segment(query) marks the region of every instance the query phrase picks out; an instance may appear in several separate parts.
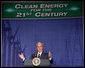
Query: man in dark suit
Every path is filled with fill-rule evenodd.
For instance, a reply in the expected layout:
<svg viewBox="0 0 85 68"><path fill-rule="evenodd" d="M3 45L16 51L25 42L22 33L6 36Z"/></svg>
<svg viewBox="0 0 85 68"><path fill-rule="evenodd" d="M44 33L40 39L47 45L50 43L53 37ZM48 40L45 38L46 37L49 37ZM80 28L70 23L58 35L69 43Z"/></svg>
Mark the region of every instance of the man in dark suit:
<svg viewBox="0 0 85 68"><path fill-rule="evenodd" d="M53 61L50 50L49 53L45 53L43 50L43 44L40 42L39 41L36 45L37 53L36 54L32 54L31 59L35 58L36 57L40 58L41 59L49 59L50 63L54 62Z"/></svg>
<svg viewBox="0 0 85 68"><path fill-rule="evenodd" d="M51 57L51 52L49 50L49 53L45 53L43 50L43 44L40 42L39 41L36 45L37 53L36 54L32 54L31 59L35 58L36 57L40 58L41 59L49 59L49 60L52 65L53 61L52 56ZM23 54L19 54L19 56L24 62L25 58Z"/></svg>

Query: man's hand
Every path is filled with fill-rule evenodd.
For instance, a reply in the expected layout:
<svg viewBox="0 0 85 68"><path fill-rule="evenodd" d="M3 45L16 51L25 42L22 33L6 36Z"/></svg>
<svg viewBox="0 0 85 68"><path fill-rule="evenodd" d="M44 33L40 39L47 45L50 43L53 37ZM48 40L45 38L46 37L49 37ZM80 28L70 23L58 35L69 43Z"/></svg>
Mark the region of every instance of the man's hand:
<svg viewBox="0 0 85 68"><path fill-rule="evenodd" d="M19 54L20 59L24 60L23 59L25 58L22 52L21 54Z"/></svg>
<svg viewBox="0 0 85 68"><path fill-rule="evenodd" d="M51 56L51 52L49 50L48 57L51 58L53 58Z"/></svg>

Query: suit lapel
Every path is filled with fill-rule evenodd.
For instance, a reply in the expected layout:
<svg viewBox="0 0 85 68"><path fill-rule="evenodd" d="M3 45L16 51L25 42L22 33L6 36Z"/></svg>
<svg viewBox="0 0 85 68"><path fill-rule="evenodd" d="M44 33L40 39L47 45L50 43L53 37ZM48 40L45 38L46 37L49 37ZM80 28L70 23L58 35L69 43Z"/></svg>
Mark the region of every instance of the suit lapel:
<svg viewBox="0 0 85 68"><path fill-rule="evenodd" d="M42 59L44 57L44 53L43 51L40 58Z"/></svg>

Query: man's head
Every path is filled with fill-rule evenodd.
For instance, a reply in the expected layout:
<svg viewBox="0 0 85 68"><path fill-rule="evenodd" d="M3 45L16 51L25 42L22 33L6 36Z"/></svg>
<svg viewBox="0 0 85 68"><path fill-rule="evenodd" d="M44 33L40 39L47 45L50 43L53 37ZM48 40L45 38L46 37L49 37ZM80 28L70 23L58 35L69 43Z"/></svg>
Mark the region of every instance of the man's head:
<svg viewBox="0 0 85 68"><path fill-rule="evenodd" d="M43 44L40 42L39 41L36 45L36 48L38 52L41 52L43 49Z"/></svg>

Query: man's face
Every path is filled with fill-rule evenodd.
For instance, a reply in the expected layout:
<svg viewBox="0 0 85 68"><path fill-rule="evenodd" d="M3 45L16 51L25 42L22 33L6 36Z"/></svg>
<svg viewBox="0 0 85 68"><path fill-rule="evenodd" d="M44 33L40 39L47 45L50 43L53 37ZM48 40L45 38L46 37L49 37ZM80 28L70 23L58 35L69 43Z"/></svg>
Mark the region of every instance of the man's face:
<svg viewBox="0 0 85 68"><path fill-rule="evenodd" d="M40 52L43 50L43 44L40 42L38 42L36 46L37 51Z"/></svg>

